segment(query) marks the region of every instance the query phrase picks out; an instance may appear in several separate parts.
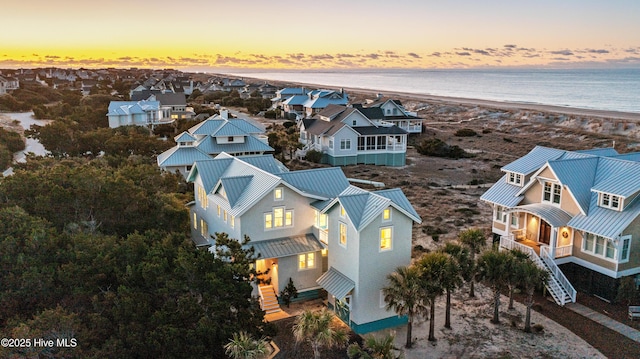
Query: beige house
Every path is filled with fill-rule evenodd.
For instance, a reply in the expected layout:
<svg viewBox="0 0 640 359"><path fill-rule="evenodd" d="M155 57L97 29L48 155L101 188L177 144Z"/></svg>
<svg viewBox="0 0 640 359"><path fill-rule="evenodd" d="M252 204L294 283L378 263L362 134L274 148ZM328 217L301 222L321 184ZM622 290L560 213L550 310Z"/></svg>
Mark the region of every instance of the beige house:
<svg viewBox="0 0 640 359"><path fill-rule="evenodd" d="M640 279L640 198L640 153L619 154L612 148L577 151L566 151L538 146L525 156L503 167L504 176L480 198L493 207L492 229L495 241L499 240L501 249L522 249L552 274L548 290L560 305L575 299L577 289L610 300L615 300L620 278L630 276Z"/></svg>

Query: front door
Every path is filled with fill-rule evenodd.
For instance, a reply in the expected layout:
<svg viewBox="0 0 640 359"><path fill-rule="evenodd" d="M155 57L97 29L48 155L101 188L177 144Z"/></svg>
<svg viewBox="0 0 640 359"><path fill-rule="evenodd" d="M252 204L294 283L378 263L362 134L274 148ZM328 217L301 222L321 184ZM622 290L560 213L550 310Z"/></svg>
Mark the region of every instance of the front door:
<svg viewBox="0 0 640 359"><path fill-rule="evenodd" d="M545 221L541 221L540 228L540 233L539 242L541 242L548 245L550 244L551 226L546 222Z"/></svg>

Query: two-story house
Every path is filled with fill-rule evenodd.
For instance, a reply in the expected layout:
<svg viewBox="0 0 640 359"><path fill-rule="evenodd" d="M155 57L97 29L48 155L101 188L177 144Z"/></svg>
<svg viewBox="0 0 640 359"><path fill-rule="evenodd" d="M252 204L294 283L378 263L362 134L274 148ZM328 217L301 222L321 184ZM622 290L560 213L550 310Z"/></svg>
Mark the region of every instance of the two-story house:
<svg viewBox="0 0 640 359"><path fill-rule="evenodd" d="M495 240L499 239L501 248L526 250L542 267L550 270L551 278L548 287L550 292L559 304L575 300L576 289L610 300L615 300L620 277L632 276L640 280L640 215L640 153L620 154L611 148L576 151L568 151L537 146L525 156L503 167L504 176L486 192L480 199L492 205L493 211L492 229Z"/></svg>
<svg viewBox="0 0 640 359"><path fill-rule="evenodd" d="M399 100L385 98L380 96L375 100L359 105L354 104L354 107L359 107L368 109L372 109L376 108L380 109L380 118L374 118L377 120L393 124L406 131L409 133L421 133L423 119L417 116L417 113L408 111L405 108Z"/></svg>
<svg viewBox="0 0 640 359"><path fill-rule="evenodd" d="M348 104L348 96L343 90L337 91L320 89L310 91L306 94L307 98L302 105L305 117L308 118L323 110L330 105L342 105L344 106Z"/></svg>
<svg viewBox="0 0 640 359"><path fill-rule="evenodd" d="M222 110L219 115L215 115L192 127L188 130L174 137L176 145L157 156L157 165L164 170L175 173L179 172L186 177L195 161L209 159L223 152L235 156L245 156L269 153L275 150L269 146L263 129L259 128L247 120L230 118L227 110Z"/></svg>
<svg viewBox="0 0 640 359"><path fill-rule="evenodd" d="M410 264L412 223L422 221L400 189L369 192L351 185L340 168L334 167L295 171L289 171L269 155L238 158L224 153L213 159L196 161L188 177L189 181L194 183L195 200L190 210L193 241L200 246L213 245L216 232L228 233L230 238L240 239L248 236L259 257L255 268L266 273L260 278L271 285L260 285L256 289L265 310L277 311L280 307L267 306L266 297L280 293L291 279L302 298L316 298L323 290L327 292L328 306L337 312L339 317L359 334L400 324L407 319L386 310L381 292L386 283L386 276L400 266Z"/></svg>
<svg viewBox="0 0 640 359"><path fill-rule="evenodd" d="M393 166L405 166L407 135L406 131L392 124L373 120L369 118L371 112L381 113L380 109L366 109L334 105L328 105L325 109L309 119L305 119L300 122L300 142L305 145L304 150L314 149L323 153L322 162L334 165L369 164Z"/></svg>
<svg viewBox="0 0 640 359"><path fill-rule="evenodd" d="M134 125L143 126L149 126L152 128L157 125L171 123L175 121L170 118L165 118L161 109L159 101L151 101L144 100L140 101L111 101L109 105L107 115L110 129L122 126Z"/></svg>

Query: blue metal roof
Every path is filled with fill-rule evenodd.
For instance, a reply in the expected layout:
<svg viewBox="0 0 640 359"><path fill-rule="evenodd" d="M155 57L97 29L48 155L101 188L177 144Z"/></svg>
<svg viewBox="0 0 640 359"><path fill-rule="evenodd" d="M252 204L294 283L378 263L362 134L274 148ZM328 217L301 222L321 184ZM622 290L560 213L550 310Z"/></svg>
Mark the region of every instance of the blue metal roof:
<svg viewBox="0 0 640 359"><path fill-rule="evenodd" d="M537 146L524 156L508 164L501 169L504 171L513 172L526 175L531 173L541 168L547 161L557 159L564 155L566 151L538 146Z"/></svg>
<svg viewBox="0 0 640 359"><path fill-rule="evenodd" d="M260 169L273 174L279 174L283 172L289 172L289 169L284 166L281 162L277 160L270 154L263 154L265 155L260 155L244 156L240 157L242 161L246 162Z"/></svg>
<svg viewBox="0 0 640 359"><path fill-rule="evenodd" d="M381 213L384 208L387 208L391 201L384 197L367 192L365 193L339 196L339 201L343 206L348 217L356 229L359 231L365 226L377 215Z"/></svg>
<svg viewBox="0 0 640 359"><path fill-rule="evenodd" d="M261 258L278 258L301 254L303 253L314 252L322 250L323 246L313 234L306 234L297 236L258 241L252 241L246 246L247 248L253 246L257 254L261 255ZM321 258L316 258L317 262Z"/></svg>
<svg viewBox="0 0 640 359"><path fill-rule="evenodd" d="M349 183L341 168L337 167L331 167L329 168L322 168L306 170L294 171L279 174L283 181L302 191L312 195L328 198L336 198L345 188L349 187Z"/></svg>
<svg viewBox="0 0 640 359"><path fill-rule="evenodd" d="M247 176L225 177L221 178L220 180L225 191L227 199L231 207L234 208L238 200L244 192L250 182L253 180L254 176L252 175L245 175Z"/></svg>
<svg viewBox="0 0 640 359"><path fill-rule="evenodd" d="M213 155L225 152L232 154L247 152L269 152L274 151L274 149L258 139L252 136L247 136L244 143L240 143L236 142L230 143L218 144L214 137L207 137L195 146L204 152Z"/></svg>
<svg viewBox="0 0 640 359"><path fill-rule="evenodd" d="M563 185L567 186L581 208L586 214L589 208L589 203L591 195L590 190L595 179L599 161L599 157L591 157L587 158L566 160L549 161L548 164Z"/></svg>
<svg viewBox="0 0 640 359"><path fill-rule="evenodd" d="M578 150L573 152L593 155L600 156L609 157L618 155L618 153L614 148L610 147L606 148L596 148L584 150Z"/></svg>
<svg viewBox="0 0 640 359"><path fill-rule="evenodd" d="M517 206L523 198L523 196L517 196L517 194L523 188L507 183L506 181L507 175L504 175L491 187L481 196L481 200L509 208Z"/></svg>
<svg viewBox="0 0 640 359"><path fill-rule="evenodd" d="M594 186L592 187L592 191L596 191L618 195L624 197L628 197L640 191L640 162L627 161L610 158L601 158L599 164Z"/></svg>
<svg viewBox="0 0 640 359"><path fill-rule="evenodd" d="M558 207L552 205L540 203L535 203L533 204L523 205L507 210L507 212L525 212L533 214L538 216L544 220L550 225L554 227L562 227L566 226L572 218L570 214Z"/></svg>
<svg viewBox="0 0 640 359"><path fill-rule="evenodd" d="M248 136L249 134L245 131L242 130L233 124L229 122L227 122L223 124L210 135L214 137L227 136Z"/></svg>
<svg viewBox="0 0 640 359"><path fill-rule="evenodd" d="M205 153L194 147L190 146L176 146L158 155L157 160L158 167L171 167L192 165L194 162L211 159L211 157Z"/></svg>
<svg viewBox="0 0 640 359"><path fill-rule="evenodd" d="M340 300L344 298L349 292L355 288L355 282L331 266L328 271L318 278L316 282L322 287L329 293L335 297Z"/></svg>
<svg viewBox="0 0 640 359"><path fill-rule="evenodd" d="M187 131L193 135L209 135L218 129L225 121L224 119L216 119L210 118L190 128L190 129Z"/></svg>
<svg viewBox="0 0 640 359"><path fill-rule="evenodd" d="M598 197L597 193L592 193L589 212L587 216L580 214L576 215L568 224L575 229L584 231L612 239L616 239L640 214L640 198L637 198L621 212L611 209L599 207L597 203Z"/></svg>
<svg viewBox="0 0 640 359"><path fill-rule="evenodd" d="M252 123L247 119L243 119L239 118L237 119L229 119L228 122L246 133L251 134L264 133L264 129L258 127Z"/></svg>
<svg viewBox="0 0 640 359"><path fill-rule="evenodd" d="M222 175L233 161L233 158L221 158L217 159L210 159L195 162L191 171L188 177L188 181L193 181L198 173L199 173L202 180L205 191L208 193L212 190Z"/></svg>
<svg viewBox="0 0 640 359"><path fill-rule="evenodd" d="M196 138L189 133L185 131L180 134L174 137L175 142L192 142L196 140Z"/></svg>
<svg viewBox="0 0 640 359"><path fill-rule="evenodd" d="M373 192L376 194L387 198L391 200L395 204L406 212L410 217L413 216L413 220L421 224L421 219L419 215L409 201L401 189L397 188L393 189L389 189L377 191Z"/></svg>

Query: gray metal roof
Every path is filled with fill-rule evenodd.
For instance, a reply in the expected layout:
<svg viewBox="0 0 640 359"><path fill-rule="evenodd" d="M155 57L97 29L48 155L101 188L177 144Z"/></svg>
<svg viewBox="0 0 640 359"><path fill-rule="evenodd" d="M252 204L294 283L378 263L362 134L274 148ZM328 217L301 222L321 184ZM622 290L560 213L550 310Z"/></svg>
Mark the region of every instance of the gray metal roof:
<svg viewBox="0 0 640 359"><path fill-rule="evenodd" d="M501 169L504 171L513 172L526 175L531 173L539 169L548 161L560 158L567 151L539 146L537 146L524 156L508 164Z"/></svg>
<svg viewBox="0 0 640 359"><path fill-rule="evenodd" d="M370 223L373 218L381 213L384 209L388 207L391 202L389 199L372 193L366 192L366 193L347 195L341 195L338 197L340 202L344 208L347 215L353 224L355 228L359 231L369 223Z"/></svg>
<svg viewBox="0 0 640 359"><path fill-rule="evenodd" d="M517 206L523 198L523 196L516 196L517 194L522 188L508 183L506 181L506 175L504 175L491 187L481 196L481 200L509 208Z"/></svg>
<svg viewBox="0 0 640 359"><path fill-rule="evenodd" d="M252 241L245 247L249 247L253 246L257 254L260 254L261 258L278 258L296 255L304 253L319 251L323 249L323 246L313 234L306 234L302 235L259 241Z"/></svg>
<svg viewBox="0 0 640 359"><path fill-rule="evenodd" d="M590 190L595 179L599 161L599 157L589 157L589 158L549 161L548 164L563 185L567 186L581 208L586 214L589 208L589 203L591 195Z"/></svg>
<svg viewBox="0 0 640 359"><path fill-rule="evenodd" d="M316 282L328 292L334 296L338 299L343 299L349 292L355 288L355 282L331 266L328 271L318 278Z"/></svg>
<svg viewBox="0 0 640 359"><path fill-rule="evenodd" d="M192 165L194 162L211 159L211 157L205 153L194 147L188 146L175 146L157 156L157 163L159 167L171 167Z"/></svg>
<svg viewBox="0 0 640 359"><path fill-rule="evenodd" d="M244 175L246 176L224 177L220 179L230 205L232 208L234 207L245 190L254 177L253 175Z"/></svg>
<svg viewBox="0 0 640 359"><path fill-rule="evenodd" d="M311 195L327 198L336 198L343 190L349 186L349 182L343 172L339 167L329 167L327 168L322 168L306 170L294 171L279 174L283 181L302 191Z"/></svg>
<svg viewBox="0 0 640 359"><path fill-rule="evenodd" d="M195 162L191 171L188 177L188 181L192 181L195 180L196 175L199 174L202 180L205 191L208 193L212 190L222 175L233 161L233 158L218 158L216 159L209 159Z"/></svg>
<svg viewBox="0 0 640 359"><path fill-rule="evenodd" d="M640 162L628 161L610 158L600 158L600 160L594 186L592 187L592 191L596 191L618 195L624 197L628 197L640 191Z"/></svg>
<svg viewBox="0 0 640 359"><path fill-rule="evenodd" d="M396 188L392 189L388 189L384 190L376 191L374 193L385 197L390 199L394 203L405 211L416 222L421 223L421 219L419 215L409 201L403 192L400 188Z"/></svg>
<svg viewBox="0 0 640 359"><path fill-rule="evenodd" d="M289 172L289 169L284 166L281 162L277 160L270 154L266 154L262 155L240 156L241 160L272 174L279 174L283 172Z"/></svg>
<svg viewBox="0 0 640 359"><path fill-rule="evenodd" d="M525 212L533 214L538 216L548 223L550 225L554 227L560 227L567 226L568 222L572 219L572 216L568 213L560 208L552 205L539 203L524 205L513 208L506 211L509 212Z"/></svg>
<svg viewBox="0 0 640 359"><path fill-rule="evenodd" d="M224 152L232 154L247 152L269 152L274 151L274 149L258 139L252 136L248 135L245 138L245 143L238 143L238 142L218 144L214 137L207 137L196 145L200 150L211 155L215 155Z"/></svg>
<svg viewBox="0 0 640 359"><path fill-rule="evenodd" d="M569 223L571 227L608 238L615 239L640 215L640 198L637 198L621 212L611 209L599 207L597 204L598 193L592 193L589 214L585 216L581 214L576 215Z"/></svg>

